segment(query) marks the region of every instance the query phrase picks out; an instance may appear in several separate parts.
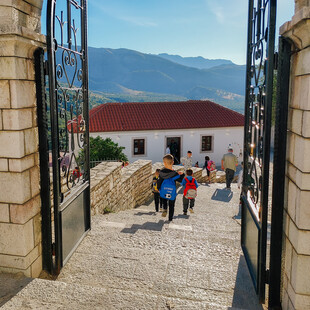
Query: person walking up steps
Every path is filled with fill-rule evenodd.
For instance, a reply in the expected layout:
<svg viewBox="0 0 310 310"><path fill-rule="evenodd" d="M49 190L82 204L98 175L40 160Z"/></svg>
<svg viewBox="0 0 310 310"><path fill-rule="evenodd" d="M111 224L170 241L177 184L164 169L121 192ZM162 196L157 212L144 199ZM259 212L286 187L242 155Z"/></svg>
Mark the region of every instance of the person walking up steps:
<svg viewBox="0 0 310 310"><path fill-rule="evenodd" d="M237 157L233 154L233 148L231 147L228 148L228 153L223 155L222 161L221 162L222 166L222 170L224 170L226 174L226 189L231 189L231 182L233 181L234 175L236 171L236 166L238 166L238 161Z"/></svg>
<svg viewBox="0 0 310 310"><path fill-rule="evenodd" d="M157 184L159 177L160 169L156 169L155 175L152 181L152 185L151 186L154 197L155 207L155 215L157 211L162 211L162 203L163 205L162 198L160 196L159 191L157 185ZM159 207L160 204L160 209Z"/></svg>
<svg viewBox="0 0 310 310"><path fill-rule="evenodd" d="M185 171L192 168L193 165L192 160L192 152L189 150L187 153L187 157L182 157L181 159L181 163L184 167L184 171Z"/></svg>
<svg viewBox="0 0 310 310"><path fill-rule="evenodd" d="M194 209L195 200L197 193L198 184L195 178L192 176L193 172L190 168L186 172L186 176L182 181L182 183L181 183L184 188L183 199L183 214L187 216L188 205L189 207L189 211L194 214L193 207Z"/></svg>
<svg viewBox="0 0 310 310"><path fill-rule="evenodd" d="M169 214L168 219L170 223L173 218L174 213L175 201L177 193L176 192L176 181L181 182L185 176L184 173L174 171L172 168L174 161L174 157L170 154L166 154L163 158L164 169L160 170L159 177L157 184L158 190L159 188L160 195L163 199L163 212L161 216L166 217L167 215L168 204L169 206Z"/></svg>

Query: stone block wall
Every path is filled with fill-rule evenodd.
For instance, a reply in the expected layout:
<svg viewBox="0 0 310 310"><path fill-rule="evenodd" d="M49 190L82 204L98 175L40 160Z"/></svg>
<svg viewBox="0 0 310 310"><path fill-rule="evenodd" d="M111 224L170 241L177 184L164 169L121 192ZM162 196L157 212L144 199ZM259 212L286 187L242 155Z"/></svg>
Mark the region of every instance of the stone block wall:
<svg viewBox="0 0 310 310"><path fill-rule="evenodd" d="M147 201L151 196L152 165L150 160L139 160L131 164L122 168L122 164L118 162L104 162L91 169L91 204L92 214L104 213L104 212L125 210L133 208Z"/></svg>
<svg viewBox="0 0 310 310"><path fill-rule="evenodd" d="M41 234L39 172L38 141L38 135L36 115L36 94L34 70L33 53L36 48L43 45L44 38L40 33L40 21L42 2L37 0L21 1L12 1L0 0L0 186L0 271L11 272L21 272L28 276L37 277L42 270L41 247Z"/></svg>
<svg viewBox="0 0 310 310"><path fill-rule="evenodd" d="M293 54L291 60L289 111L287 163L286 186L286 191L287 195L286 199L284 216L283 265L282 304L282 309L310 309L310 189L310 161L309 157L310 151L310 3L306 0L295 0L295 14L290 22L288 22L281 27L280 33L291 40L293 44Z"/></svg>

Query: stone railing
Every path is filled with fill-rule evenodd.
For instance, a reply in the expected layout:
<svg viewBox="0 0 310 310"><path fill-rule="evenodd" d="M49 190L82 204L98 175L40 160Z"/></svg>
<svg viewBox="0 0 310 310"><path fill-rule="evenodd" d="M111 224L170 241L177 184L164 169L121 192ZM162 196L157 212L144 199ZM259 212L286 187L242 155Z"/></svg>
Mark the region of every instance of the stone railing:
<svg viewBox="0 0 310 310"><path fill-rule="evenodd" d="M152 178L157 168L161 169L163 168L163 164L159 162L152 164L151 160L139 160L123 168L121 162L103 162L97 166L91 169L91 206L92 214L115 212L122 210L131 209L148 201L152 197L151 186ZM193 174L199 184L207 182L205 169L192 167ZM221 171L217 171L211 174L211 183L225 183L225 173ZM173 168L177 171L182 171L185 169L181 166L174 166Z"/></svg>
<svg viewBox="0 0 310 310"><path fill-rule="evenodd" d="M91 169L91 204L92 214L103 213L107 212L124 210L133 208L147 201L151 196L152 165L150 160L138 160L131 165L122 168L122 164L118 162L104 162Z"/></svg>

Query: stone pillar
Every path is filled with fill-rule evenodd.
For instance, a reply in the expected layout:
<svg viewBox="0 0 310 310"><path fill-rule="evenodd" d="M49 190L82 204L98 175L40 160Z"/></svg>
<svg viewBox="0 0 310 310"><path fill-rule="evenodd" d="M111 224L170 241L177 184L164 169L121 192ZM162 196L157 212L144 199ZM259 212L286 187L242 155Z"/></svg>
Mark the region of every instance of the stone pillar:
<svg viewBox="0 0 310 310"><path fill-rule="evenodd" d="M293 44L293 54L291 60L291 65L289 111L287 165L287 197L285 214L284 241L284 251L283 255L284 261L282 291L282 303L283 309L310 309L310 0L295 0L295 14L290 22L288 22L280 28L280 34L285 37L289 38Z"/></svg>
<svg viewBox="0 0 310 310"><path fill-rule="evenodd" d="M7 272L21 272L28 276L36 277L40 274L42 267L41 244L41 234L39 174L38 149L38 133L36 115L36 101L33 53L38 46L42 46L45 37L40 34L41 30L40 19L43 0L0 0L0 271Z"/></svg>

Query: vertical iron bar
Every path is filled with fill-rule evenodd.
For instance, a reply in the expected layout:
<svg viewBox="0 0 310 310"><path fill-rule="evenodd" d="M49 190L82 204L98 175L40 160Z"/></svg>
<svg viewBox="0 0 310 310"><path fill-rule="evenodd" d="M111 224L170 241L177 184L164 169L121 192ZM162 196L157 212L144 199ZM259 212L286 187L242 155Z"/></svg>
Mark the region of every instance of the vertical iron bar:
<svg viewBox="0 0 310 310"><path fill-rule="evenodd" d="M42 249L43 269L51 273L53 268L52 257L52 238L51 217L50 184L50 179L48 147L48 129L46 100L45 87L44 60L44 51L42 48L38 48L34 53L35 67L36 90L37 102L37 118L39 134L39 146L40 168L40 183L41 209L42 223L41 221L42 233Z"/></svg>
<svg viewBox="0 0 310 310"><path fill-rule="evenodd" d="M261 202L262 208L260 239L259 262L259 299L262 304L265 300L266 272L267 229L268 223L268 207L269 179L270 157L270 145L272 105L273 83L274 59L275 26L276 20L276 0L269 0L269 14L268 19L269 23L268 28L267 57L265 64L266 68L266 87L265 108L263 145L264 153L263 151L262 184L262 198Z"/></svg>
<svg viewBox="0 0 310 310"><path fill-rule="evenodd" d="M71 5L70 0L67 0L67 37L68 49L72 50L71 49L72 45L71 30Z"/></svg>
<svg viewBox="0 0 310 310"><path fill-rule="evenodd" d="M90 183L90 169L89 164L90 160L89 149L89 111L88 88L88 55L87 32L87 0L82 0L81 20L82 26L81 34L82 36L82 46L83 58L82 62L83 66L83 107L85 122L85 139L84 150L85 154L84 173L86 173L85 182ZM90 191L90 186L87 187L85 194L85 230L91 229L91 224Z"/></svg>
<svg viewBox="0 0 310 310"><path fill-rule="evenodd" d="M62 261L61 227L60 223L59 210L61 190L60 186L60 175L59 171L60 167L59 158L59 147L58 124L57 92L56 87L55 58L56 40L54 39L55 27L55 12L56 0L48 0L47 9L47 45L48 59L49 81L50 114L51 116L51 130L52 152L53 185L54 216L55 238L55 264L53 272L58 275L61 269Z"/></svg>
<svg viewBox="0 0 310 310"><path fill-rule="evenodd" d="M287 128L288 108L289 88L290 66L290 56L291 44L282 37L279 37L279 58L277 78L277 94L276 111L275 136L273 178L272 205L271 241L270 248L270 271L269 294L269 309L281 309L280 291L281 283L281 272L283 221L283 211L285 191L286 144L287 140Z"/></svg>

